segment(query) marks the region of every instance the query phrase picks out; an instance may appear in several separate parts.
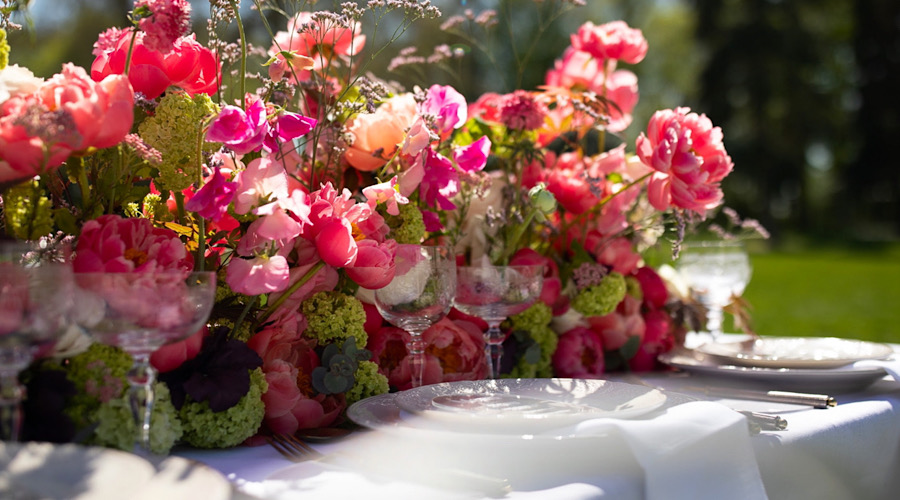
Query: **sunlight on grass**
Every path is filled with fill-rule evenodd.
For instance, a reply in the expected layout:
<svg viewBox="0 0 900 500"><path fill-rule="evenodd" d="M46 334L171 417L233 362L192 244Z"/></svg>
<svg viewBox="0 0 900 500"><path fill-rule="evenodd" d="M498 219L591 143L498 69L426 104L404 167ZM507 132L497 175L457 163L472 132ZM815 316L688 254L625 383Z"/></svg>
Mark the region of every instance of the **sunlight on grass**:
<svg viewBox="0 0 900 500"><path fill-rule="evenodd" d="M834 250L760 253L751 255L754 270L752 280L744 294L753 307L753 321L756 331L761 335L794 336L831 336L900 343L900 248L895 246L884 250L855 252Z"/></svg>

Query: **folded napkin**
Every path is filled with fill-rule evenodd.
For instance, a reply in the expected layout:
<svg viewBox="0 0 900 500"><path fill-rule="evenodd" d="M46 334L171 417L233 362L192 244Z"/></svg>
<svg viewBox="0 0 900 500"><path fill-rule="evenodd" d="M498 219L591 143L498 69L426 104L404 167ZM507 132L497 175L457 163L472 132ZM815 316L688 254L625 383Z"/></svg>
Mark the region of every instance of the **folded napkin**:
<svg viewBox="0 0 900 500"><path fill-rule="evenodd" d="M854 368L882 368L896 381L900 382L900 360L886 359L888 360L863 360L855 362L851 366Z"/></svg>
<svg viewBox="0 0 900 500"><path fill-rule="evenodd" d="M697 401L674 406L652 419L633 420L599 419L582 422L576 428L577 435L586 436L615 432L627 443L631 456L643 470L646 499L682 499L705 498L753 499L767 498L752 446L745 417L718 403ZM623 454L626 450L609 450L605 452Z"/></svg>

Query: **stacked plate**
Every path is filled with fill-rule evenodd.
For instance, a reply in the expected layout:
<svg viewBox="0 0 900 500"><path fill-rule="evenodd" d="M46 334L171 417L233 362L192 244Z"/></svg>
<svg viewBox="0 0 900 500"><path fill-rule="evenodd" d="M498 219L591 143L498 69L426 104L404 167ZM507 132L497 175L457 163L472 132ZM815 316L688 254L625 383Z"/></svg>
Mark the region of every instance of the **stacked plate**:
<svg viewBox="0 0 900 500"><path fill-rule="evenodd" d="M769 388L808 391L849 392L862 389L888 374L889 361L895 350L889 345L864 341L827 337L761 337L756 339L703 343L691 350L678 350L663 354L659 359L666 364L687 371L706 375L721 376L765 383Z"/></svg>

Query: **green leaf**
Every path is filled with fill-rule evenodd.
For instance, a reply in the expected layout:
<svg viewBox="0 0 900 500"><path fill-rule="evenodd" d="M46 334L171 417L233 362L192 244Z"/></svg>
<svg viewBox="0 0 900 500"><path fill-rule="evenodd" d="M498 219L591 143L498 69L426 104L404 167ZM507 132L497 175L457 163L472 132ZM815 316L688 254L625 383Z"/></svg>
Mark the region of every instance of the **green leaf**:
<svg viewBox="0 0 900 500"><path fill-rule="evenodd" d="M633 358L636 354L640 346L640 338L637 336L630 336L626 342L620 349L620 354L623 360L629 360Z"/></svg>

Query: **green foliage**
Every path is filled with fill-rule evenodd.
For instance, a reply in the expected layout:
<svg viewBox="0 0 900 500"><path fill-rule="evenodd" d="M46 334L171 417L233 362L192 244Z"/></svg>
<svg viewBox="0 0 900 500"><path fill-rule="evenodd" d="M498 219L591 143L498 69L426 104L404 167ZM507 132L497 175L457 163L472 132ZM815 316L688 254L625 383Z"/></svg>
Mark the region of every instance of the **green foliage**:
<svg viewBox="0 0 900 500"><path fill-rule="evenodd" d="M523 312L512 316L507 320L512 335L517 343L517 350L523 354L514 356L518 361L509 374L510 377L519 378L552 377L552 355L558 345L558 335L549 327L552 319L552 309L542 302L538 301Z"/></svg>
<svg viewBox="0 0 900 500"><path fill-rule="evenodd" d="M22 240L34 240L51 233L53 228L53 219L50 200L45 196L37 181L33 180L24 182L7 190L3 195L3 212L6 230L8 234Z"/></svg>
<svg viewBox="0 0 900 500"><path fill-rule="evenodd" d="M66 412L79 429L92 425L96 418L95 412L107 401L122 397L128 386L126 375L132 366L132 357L120 348L94 342L87 350L66 360L64 364L67 379L75 385L77 392L71 399Z"/></svg>
<svg viewBox="0 0 900 500"><path fill-rule="evenodd" d="M10 47L7 40L7 35L4 29L0 28L0 70L5 69L9 63L9 59Z"/></svg>
<svg viewBox="0 0 900 500"><path fill-rule="evenodd" d="M355 339L351 336L345 340L342 347L335 343L327 345L320 358L322 364L313 370L311 377L313 388L321 394L337 394L349 391L356 383L355 377L359 368L360 362L368 360L371 356L371 352L365 349L358 348Z"/></svg>
<svg viewBox="0 0 900 500"><path fill-rule="evenodd" d="M261 399L262 395L269 389L261 368L250 371L250 389L235 406L221 412L213 412L206 401L200 402L192 401L189 397L179 412L183 427L183 441L189 445L201 448L223 448L235 446L254 435L259 428L265 415L265 406Z"/></svg>

